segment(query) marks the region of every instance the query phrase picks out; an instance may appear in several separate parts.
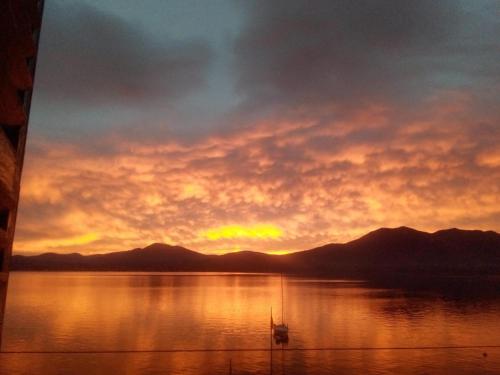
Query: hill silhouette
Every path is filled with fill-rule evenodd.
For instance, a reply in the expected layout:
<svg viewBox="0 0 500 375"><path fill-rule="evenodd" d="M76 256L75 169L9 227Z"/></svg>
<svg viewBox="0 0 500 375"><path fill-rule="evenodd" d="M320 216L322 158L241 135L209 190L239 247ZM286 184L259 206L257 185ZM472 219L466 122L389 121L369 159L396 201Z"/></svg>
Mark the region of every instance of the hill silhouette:
<svg viewBox="0 0 500 375"><path fill-rule="evenodd" d="M343 244L330 244L312 249L284 255L271 255L257 252L247 251L217 255L206 255L182 247L156 243L146 247L125 251L93 255L47 253L34 256L26 256L16 255L12 257L11 270L38 270L59 271L82 270L105 271L213 271L236 272L277 272L325 274L352 277L361 276L365 277L398 273L456 275L498 275L500 271L500 234L490 231L450 229L429 233L406 227L397 228L381 228L353 241Z"/></svg>

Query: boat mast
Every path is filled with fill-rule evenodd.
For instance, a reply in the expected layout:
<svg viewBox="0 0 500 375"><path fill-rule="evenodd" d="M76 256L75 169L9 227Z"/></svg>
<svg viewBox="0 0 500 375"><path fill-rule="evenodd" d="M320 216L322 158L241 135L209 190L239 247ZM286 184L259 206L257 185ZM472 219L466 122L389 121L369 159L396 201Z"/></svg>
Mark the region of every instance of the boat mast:
<svg viewBox="0 0 500 375"><path fill-rule="evenodd" d="M283 289L283 274L281 274L281 292L282 308L282 324L284 324L284 306Z"/></svg>

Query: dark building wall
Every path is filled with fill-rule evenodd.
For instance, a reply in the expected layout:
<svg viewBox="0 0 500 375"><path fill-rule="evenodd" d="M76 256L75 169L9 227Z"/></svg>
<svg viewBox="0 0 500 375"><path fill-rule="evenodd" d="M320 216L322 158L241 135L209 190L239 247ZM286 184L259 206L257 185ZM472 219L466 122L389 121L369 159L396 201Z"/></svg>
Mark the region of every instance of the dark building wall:
<svg viewBox="0 0 500 375"><path fill-rule="evenodd" d="M0 0L0 283L7 280L12 249L19 196L21 174L23 163L31 98L32 93L38 44L43 6L43 0Z"/></svg>

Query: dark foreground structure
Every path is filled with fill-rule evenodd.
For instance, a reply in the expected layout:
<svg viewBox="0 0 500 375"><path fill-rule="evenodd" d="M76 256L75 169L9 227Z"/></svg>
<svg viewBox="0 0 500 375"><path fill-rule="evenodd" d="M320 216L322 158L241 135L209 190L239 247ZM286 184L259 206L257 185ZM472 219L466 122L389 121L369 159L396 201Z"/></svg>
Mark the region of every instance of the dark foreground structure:
<svg viewBox="0 0 500 375"><path fill-rule="evenodd" d="M0 343L6 292L19 197L21 174L24 156L37 53L43 7L43 0L0 0L0 7Z"/></svg>
<svg viewBox="0 0 500 375"><path fill-rule="evenodd" d="M23 163L36 60L43 5L43 0L2 0L0 4L0 261L1 279L4 283L7 280L14 233L19 195L21 174Z"/></svg>

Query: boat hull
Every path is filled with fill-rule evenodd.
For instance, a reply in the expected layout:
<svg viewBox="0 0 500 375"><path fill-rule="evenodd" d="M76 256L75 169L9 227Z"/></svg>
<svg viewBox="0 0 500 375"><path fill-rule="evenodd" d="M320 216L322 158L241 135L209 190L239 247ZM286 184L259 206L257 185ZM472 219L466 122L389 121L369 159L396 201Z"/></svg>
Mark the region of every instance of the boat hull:
<svg viewBox="0 0 500 375"><path fill-rule="evenodd" d="M278 325L273 325L273 334L275 338L288 338L288 326L284 325L285 324L282 324Z"/></svg>

